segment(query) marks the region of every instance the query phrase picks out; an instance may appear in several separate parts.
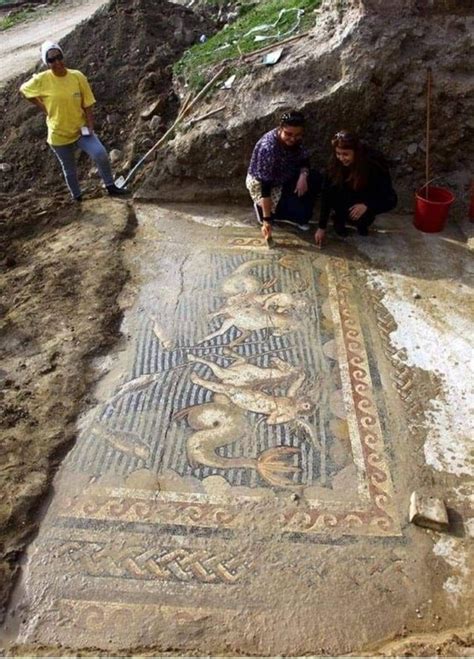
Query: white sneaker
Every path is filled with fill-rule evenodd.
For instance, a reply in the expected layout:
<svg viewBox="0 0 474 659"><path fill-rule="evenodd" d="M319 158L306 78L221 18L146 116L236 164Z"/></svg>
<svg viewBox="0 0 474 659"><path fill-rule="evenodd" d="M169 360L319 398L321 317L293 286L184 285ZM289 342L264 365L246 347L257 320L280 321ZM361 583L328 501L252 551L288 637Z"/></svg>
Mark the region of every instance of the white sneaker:
<svg viewBox="0 0 474 659"><path fill-rule="evenodd" d="M253 205L254 206L254 210L256 215L257 221L260 224L258 225L263 225L263 221L261 217L259 212L257 203L255 201Z"/></svg>
<svg viewBox="0 0 474 659"><path fill-rule="evenodd" d="M280 222L288 224L295 227L300 230L303 231L308 231L310 228L309 224L300 224L291 220L282 219L278 219L277 222Z"/></svg>

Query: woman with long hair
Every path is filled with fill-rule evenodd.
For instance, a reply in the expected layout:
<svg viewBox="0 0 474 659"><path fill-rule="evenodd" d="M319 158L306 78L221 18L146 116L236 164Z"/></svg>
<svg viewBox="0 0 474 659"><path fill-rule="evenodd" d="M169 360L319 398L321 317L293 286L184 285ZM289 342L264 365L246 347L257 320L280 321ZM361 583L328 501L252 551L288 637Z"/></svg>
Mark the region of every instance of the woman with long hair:
<svg viewBox="0 0 474 659"><path fill-rule="evenodd" d="M336 234L342 237L347 235L347 225L353 225L360 236L367 236L370 228L378 214L392 210L397 205L397 195L393 188L389 168L382 154L367 146L356 134L343 130L335 134L331 142L332 152L323 184L321 199L321 209L319 226L315 234L315 244L321 247L324 241L330 212L334 211L334 227Z"/></svg>
<svg viewBox="0 0 474 659"><path fill-rule="evenodd" d="M96 102L86 76L78 70L66 68L63 51L59 45L47 40L41 47L41 54L43 62L49 69L35 75L20 86L20 93L46 115L46 122L48 130L47 142L59 161L72 198L79 203L83 198L77 175L75 156L76 147L86 152L95 163L110 196L120 196L128 194L126 190L115 185L107 152L95 133L92 108Z"/></svg>
<svg viewBox="0 0 474 659"><path fill-rule="evenodd" d="M303 231L309 230L309 222L312 216L316 196L320 186L319 173L310 171L309 153L303 145L304 127L304 117L301 112L293 110L282 115L278 127L264 134L254 147L246 179L246 186L253 201L258 221L262 226L262 234L267 240L271 238L273 221L280 220L293 225Z"/></svg>

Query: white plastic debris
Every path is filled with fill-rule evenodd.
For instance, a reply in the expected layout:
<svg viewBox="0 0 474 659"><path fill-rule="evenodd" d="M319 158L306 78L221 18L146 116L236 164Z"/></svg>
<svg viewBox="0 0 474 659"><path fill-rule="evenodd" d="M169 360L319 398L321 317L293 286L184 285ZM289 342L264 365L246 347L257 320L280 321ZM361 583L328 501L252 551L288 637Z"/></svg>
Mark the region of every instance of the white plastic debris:
<svg viewBox="0 0 474 659"><path fill-rule="evenodd" d="M276 28L280 22L284 14L291 12L296 12L296 22L287 32L283 33L279 30L276 34L258 34L254 37L254 41L257 42L263 41L269 39L281 39L286 38L295 32L298 28L301 22L301 18L304 14L304 10L300 8L285 8L280 11L275 22L270 24L264 24L254 27L245 34L244 39L256 32L265 32L272 28Z"/></svg>
<svg viewBox="0 0 474 659"><path fill-rule="evenodd" d="M280 48L276 50L266 54L263 56L262 61L264 64L269 66L272 65L276 64L279 60L280 59L283 52L283 48Z"/></svg>
<svg viewBox="0 0 474 659"><path fill-rule="evenodd" d="M221 88L224 89L231 89L236 78L236 74L233 74L224 82Z"/></svg>

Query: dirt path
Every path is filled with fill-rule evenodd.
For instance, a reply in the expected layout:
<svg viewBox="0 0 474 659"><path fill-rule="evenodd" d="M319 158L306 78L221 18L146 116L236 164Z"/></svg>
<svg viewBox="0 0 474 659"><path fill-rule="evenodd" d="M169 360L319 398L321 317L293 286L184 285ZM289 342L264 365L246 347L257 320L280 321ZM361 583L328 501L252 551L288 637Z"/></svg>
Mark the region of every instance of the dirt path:
<svg viewBox="0 0 474 659"><path fill-rule="evenodd" d="M0 88L4 86L7 81L34 65L39 58L39 47L45 39L59 40L74 28L77 24L90 16L101 6L105 4L104 0L78 0L66 2L59 8L53 8L39 14L34 18L18 25L2 33L0 41Z"/></svg>

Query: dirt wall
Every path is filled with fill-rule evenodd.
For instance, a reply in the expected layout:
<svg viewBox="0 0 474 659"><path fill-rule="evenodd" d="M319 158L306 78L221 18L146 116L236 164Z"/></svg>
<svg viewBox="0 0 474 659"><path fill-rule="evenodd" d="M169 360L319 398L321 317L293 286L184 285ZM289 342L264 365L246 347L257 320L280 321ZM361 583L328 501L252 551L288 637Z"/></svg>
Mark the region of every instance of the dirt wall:
<svg viewBox="0 0 474 659"><path fill-rule="evenodd" d="M404 205L410 205L414 189L424 183L425 161L426 74L428 66L433 70L431 176L451 187L466 204L470 177L469 153L473 150L472 118L474 114L474 77L468 63L473 57L474 11L458 5L459 13L442 12L428 7L428 3L405 2L393 17L394 5L373 0L346 3L336 12L333 3L326 3L317 16L317 25L306 38L287 46L280 62L271 68L265 67L258 58L245 63L231 62L231 69L239 75L231 90L220 90L200 113L225 104L225 112L184 132L163 152L139 193L144 198L174 199L179 186L179 198L189 200L247 200L243 182L252 148L261 134L274 126L282 110L295 106L304 110L307 118L307 141L315 167L324 167L329 153L330 136L343 127L357 131L368 141L384 151L392 165L394 177Z"/></svg>

